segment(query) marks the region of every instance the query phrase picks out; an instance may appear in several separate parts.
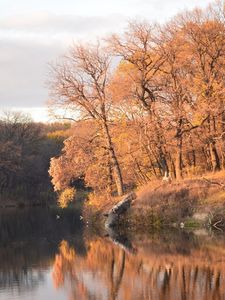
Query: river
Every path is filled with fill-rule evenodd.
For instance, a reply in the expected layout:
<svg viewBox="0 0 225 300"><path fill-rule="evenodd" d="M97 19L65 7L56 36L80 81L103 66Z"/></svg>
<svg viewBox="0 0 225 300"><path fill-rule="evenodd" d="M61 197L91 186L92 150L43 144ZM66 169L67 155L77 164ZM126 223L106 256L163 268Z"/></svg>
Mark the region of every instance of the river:
<svg viewBox="0 0 225 300"><path fill-rule="evenodd" d="M80 218L79 212L71 210L47 210L43 209L21 210L8 209L0 213L0 300L42 300L46 299L63 300L115 300L149 300L208 300L225 299L225 236L219 232L209 232L202 230L190 231L180 230L165 230L158 232L152 231L123 234L105 233L93 233L87 224L83 224Z"/></svg>

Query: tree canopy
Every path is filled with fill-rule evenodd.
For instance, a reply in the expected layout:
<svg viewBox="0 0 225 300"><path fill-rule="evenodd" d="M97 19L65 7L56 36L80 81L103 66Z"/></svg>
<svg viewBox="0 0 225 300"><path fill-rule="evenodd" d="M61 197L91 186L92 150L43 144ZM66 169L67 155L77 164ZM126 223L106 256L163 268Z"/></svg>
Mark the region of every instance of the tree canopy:
<svg viewBox="0 0 225 300"><path fill-rule="evenodd" d="M64 147L61 156L51 159L50 173L56 191L72 186L75 179L83 177L87 185L98 191L105 191L122 195L126 189L145 183L155 177L160 178L166 174L179 180L186 176L201 174L207 171L215 171L225 168L225 104L224 100L225 90L225 27L224 8L222 3L216 2L204 10L198 9L180 14L164 25L134 21L129 23L123 34L114 34L94 44L87 43L73 45L63 59L52 67L50 86L55 105L65 109L69 107L75 112L77 121L73 133L64 143Z"/></svg>

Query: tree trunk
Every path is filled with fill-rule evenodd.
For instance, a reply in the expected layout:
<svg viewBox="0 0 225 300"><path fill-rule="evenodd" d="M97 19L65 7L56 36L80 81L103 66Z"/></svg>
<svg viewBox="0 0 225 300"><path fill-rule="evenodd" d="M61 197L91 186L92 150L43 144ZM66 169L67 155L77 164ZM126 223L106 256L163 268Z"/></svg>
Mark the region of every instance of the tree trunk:
<svg viewBox="0 0 225 300"><path fill-rule="evenodd" d="M124 188L123 183L122 176L119 164L116 156L111 138L109 131L107 122L104 119L103 125L103 129L106 141L106 142L110 156L112 162L112 166L114 178L116 184L118 196L122 196L124 192Z"/></svg>
<svg viewBox="0 0 225 300"><path fill-rule="evenodd" d="M176 152L175 165L176 175L176 179L180 180L181 178L182 180L182 136L178 136L177 139L177 147Z"/></svg>
<svg viewBox="0 0 225 300"><path fill-rule="evenodd" d="M210 158L212 167L212 171L215 172L219 170L220 170L220 162L218 152L216 148L216 144L214 139L213 138L216 134L215 121L215 117L210 116L209 121L209 146Z"/></svg>
<svg viewBox="0 0 225 300"><path fill-rule="evenodd" d="M220 170L220 162L217 150L215 145L215 141L211 141L213 142L210 142L209 147L211 160L213 173L214 172L216 172L216 171Z"/></svg>
<svg viewBox="0 0 225 300"><path fill-rule="evenodd" d="M168 174L169 174L169 170L166 158L164 153L161 147L159 147L159 153L161 165L162 170L163 174L164 176L166 172Z"/></svg>
<svg viewBox="0 0 225 300"><path fill-rule="evenodd" d="M108 155L107 159L108 158L108 181L107 188L107 192L111 195L113 191L113 175L111 161L110 157Z"/></svg>
<svg viewBox="0 0 225 300"><path fill-rule="evenodd" d="M221 148L221 167L224 171L225 169L225 153L223 152L223 148L222 150ZM222 148L222 145L221 147Z"/></svg>
<svg viewBox="0 0 225 300"><path fill-rule="evenodd" d="M137 173L142 182L142 184L146 184L147 183L149 179L146 174L145 175L141 169L141 167L137 160L138 159L136 159L132 157L134 160L135 164L137 168Z"/></svg>
<svg viewBox="0 0 225 300"><path fill-rule="evenodd" d="M169 154L170 165L171 171L173 178L176 178L176 173L174 161L170 153Z"/></svg>
<svg viewBox="0 0 225 300"><path fill-rule="evenodd" d="M192 137L190 137L190 143L192 150L191 151L192 157L191 166L197 167L196 166L196 156L195 149L193 143Z"/></svg>

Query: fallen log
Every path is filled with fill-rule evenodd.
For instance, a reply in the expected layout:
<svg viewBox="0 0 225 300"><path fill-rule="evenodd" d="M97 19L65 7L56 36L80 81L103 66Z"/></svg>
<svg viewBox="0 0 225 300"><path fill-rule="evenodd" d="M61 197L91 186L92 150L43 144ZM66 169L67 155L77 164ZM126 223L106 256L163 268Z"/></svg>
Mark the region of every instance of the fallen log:
<svg viewBox="0 0 225 300"><path fill-rule="evenodd" d="M134 193L130 193L123 199L118 203L110 209L110 211L106 214L105 215L107 218L105 222L105 226L106 228L110 228L115 226L118 224L119 218L119 217L127 211L130 207L133 200L136 199L136 194Z"/></svg>

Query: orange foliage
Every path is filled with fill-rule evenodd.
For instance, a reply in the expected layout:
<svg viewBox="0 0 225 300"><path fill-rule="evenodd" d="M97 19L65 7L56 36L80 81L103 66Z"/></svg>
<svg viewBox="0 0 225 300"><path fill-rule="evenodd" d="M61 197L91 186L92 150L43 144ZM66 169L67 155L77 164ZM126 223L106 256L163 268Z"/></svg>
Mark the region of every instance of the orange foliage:
<svg viewBox="0 0 225 300"><path fill-rule="evenodd" d="M87 185L93 188L95 192L105 192L113 195L118 194L168 174L174 179L181 179L192 174L200 174L210 171L218 171L225 167L225 111L224 107L225 81L225 26L221 12L223 8L218 3L204 10L197 9L191 12L186 12L162 26L154 26L146 22L130 22L126 31L120 35L115 34L108 38L108 48L103 47L100 42L96 45L75 45L70 54L74 59L68 60L55 68L55 79L53 79L53 91L57 94L59 102L64 105L71 105L83 120L76 126L73 134L67 139L61 156L51 160L50 174L56 191L72 185L74 180L82 177ZM110 64L116 54L121 59L116 69ZM87 116L92 121L86 122Z"/></svg>

